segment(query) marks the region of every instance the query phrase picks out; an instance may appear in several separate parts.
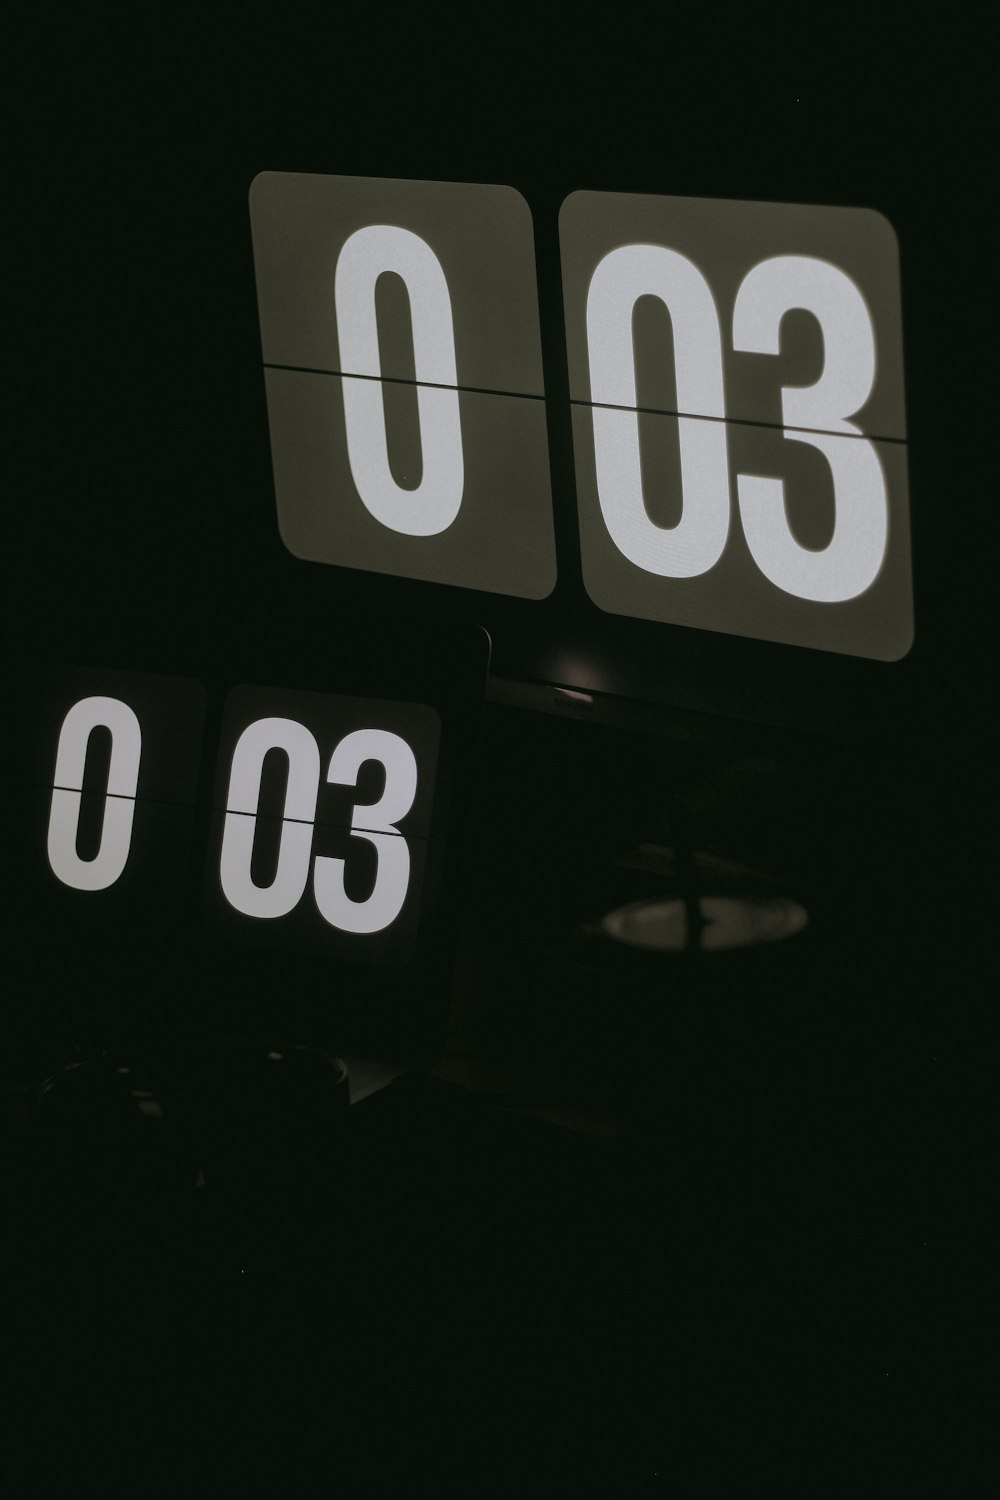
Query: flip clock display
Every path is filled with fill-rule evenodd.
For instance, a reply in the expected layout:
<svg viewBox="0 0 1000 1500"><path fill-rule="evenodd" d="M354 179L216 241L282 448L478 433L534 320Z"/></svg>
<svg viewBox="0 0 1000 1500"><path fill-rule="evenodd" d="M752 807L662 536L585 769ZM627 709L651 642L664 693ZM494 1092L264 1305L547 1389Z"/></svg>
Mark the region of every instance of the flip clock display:
<svg viewBox="0 0 1000 1500"><path fill-rule="evenodd" d="M34 780L31 824L34 877L49 908L93 925L172 930L187 907L193 869L203 869L202 921L219 935L245 942L319 952L364 963L402 964L414 950L423 913L434 900L427 845L439 832L436 773L441 725L437 711L425 704L237 685L224 697L215 780L206 820L198 815L204 797L202 744L208 694L194 679L78 668L40 669L29 749Z"/></svg>
<svg viewBox="0 0 1000 1500"><path fill-rule="evenodd" d="M913 637L898 249L891 225L873 210L577 191L565 199L559 221L570 401L562 416L572 429L583 585L593 604L609 613L885 660L904 656ZM278 520L286 545L300 558L527 598L542 598L557 586L552 508L572 477L549 474L531 213L520 194L506 187L265 172L252 184L251 210Z"/></svg>

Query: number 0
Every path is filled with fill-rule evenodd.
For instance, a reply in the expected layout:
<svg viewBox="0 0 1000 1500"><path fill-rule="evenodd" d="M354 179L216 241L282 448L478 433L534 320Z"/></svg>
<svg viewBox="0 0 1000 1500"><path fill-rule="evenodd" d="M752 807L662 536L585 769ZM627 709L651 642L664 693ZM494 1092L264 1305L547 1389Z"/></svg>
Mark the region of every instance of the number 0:
<svg viewBox="0 0 1000 1500"><path fill-rule="evenodd" d="M284 916L298 904L308 880L320 770L319 752L313 737L305 727L293 720L274 717L255 721L242 732L233 754L220 861L220 877L223 890L232 907L249 916L265 920ZM260 887L252 879L251 868L264 760L270 749L282 749L288 757L288 780L279 841L277 867L270 886Z"/></svg>
<svg viewBox="0 0 1000 1500"><path fill-rule="evenodd" d="M587 325L598 498L609 534L622 554L637 566L665 577L690 578L708 571L720 558L728 536L730 503L725 422L678 417L683 513L675 528L662 528L651 520L645 508L642 487L632 325L634 307L641 295L655 295L668 307L674 330L678 410L703 417L725 418L720 326L712 294L701 272L680 253L657 245L634 244L619 247L601 259L592 277L587 301Z"/></svg>
<svg viewBox="0 0 1000 1500"><path fill-rule="evenodd" d="M348 456L354 482L362 502L375 519L392 530L412 536L433 536L447 529L458 515L463 496L464 470L451 299L444 272L430 245L409 230L389 225L371 225L356 231L345 241L338 258L335 275L335 299ZM375 309L375 283L386 271L398 274L405 284L410 304L423 465L421 484L411 491L398 485L390 470Z"/></svg>

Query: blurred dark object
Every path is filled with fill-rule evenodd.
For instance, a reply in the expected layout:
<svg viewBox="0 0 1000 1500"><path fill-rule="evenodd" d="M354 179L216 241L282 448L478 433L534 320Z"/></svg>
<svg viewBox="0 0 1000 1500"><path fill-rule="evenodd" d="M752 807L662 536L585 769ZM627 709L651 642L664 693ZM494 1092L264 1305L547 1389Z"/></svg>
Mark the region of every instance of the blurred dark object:
<svg viewBox="0 0 1000 1500"><path fill-rule="evenodd" d="M226 1295L269 1299L278 1317L292 1316L308 1277L303 1275L307 1263L326 1255L331 1240L344 1233L340 1193L349 1102L348 1068L341 1059L321 1049L298 1044L244 1039L214 1046L193 1072L193 1126L199 1141L203 1174L202 1201L213 1271Z"/></svg>

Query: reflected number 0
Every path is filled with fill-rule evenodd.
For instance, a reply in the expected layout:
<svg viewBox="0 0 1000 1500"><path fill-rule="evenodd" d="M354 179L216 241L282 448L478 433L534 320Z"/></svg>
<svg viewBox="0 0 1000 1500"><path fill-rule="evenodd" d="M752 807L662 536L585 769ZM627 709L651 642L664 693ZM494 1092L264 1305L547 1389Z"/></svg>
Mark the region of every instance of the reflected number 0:
<svg viewBox="0 0 1000 1500"><path fill-rule="evenodd" d="M130 852L141 749L141 732L137 716L127 704L112 697L92 696L75 703L64 718L59 737L47 839L47 853L51 870L63 884L82 891L100 891L113 885L124 871ZM108 780L100 842L95 856L87 861L76 851L87 750L92 732L100 726L109 729L112 739Z"/></svg>
<svg viewBox="0 0 1000 1500"><path fill-rule="evenodd" d="M614 249L600 261L591 280L587 305L587 329L598 497L608 532L622 554L638 567L665 577L690 578L708 571L721 557L729 532L730 504L721 329L712 291L692 260L658 245L632 244ZM740 474L737 481L739 509L747 545L761 573L785 592L815 602L842 602L861 595L875 579L885 555L888 523L885 481L876 450L849 418L861 408L871 391L875 372L874 334L863 297L850 277L833 265L811 257L779 256L761 262L744 277L735 302L732 345L737 351L777 354L782 315L795 307L815 315L824 338L825 365L819 382L807 388L782 387L784 438L810 444L824 454L834 478L835 521L832 539L822 551L801 547L788 527L782 479ZM678 410L699 415L678 417L683 506L680 523L669 529L655 525L643 505L632 329L634 304L646 294L665 303L673 325Z"/></svg>
<svg viewBox="0 0 1000 1500"><path fill-rule="evenodd" d="M241 734L233 754L223 836L220 869L222 888L230 904L245 915L264 919L284 916L301 902L312 868L314 898L321 915L330 925L349 933L368 934L383 930L395 920L405 902L410 872L409 847L396 826L413 805L417 786L417 767L412 748L399 736L385 730L361 729L348 734L334 749L324 777L328 783L354 786L363 762L377 760L385 769L385 789L377 804L353 806L350 835L368 841L377 851L377 871L373 889L365 899L357 902L346 893L344 859L311 854L321 770L319 747L310 731L294 720L272 716L250 724ZM250 873L264 759L272 748L284 751L288 759L288 777L275 874L269 886L257 886Z"/></svg>

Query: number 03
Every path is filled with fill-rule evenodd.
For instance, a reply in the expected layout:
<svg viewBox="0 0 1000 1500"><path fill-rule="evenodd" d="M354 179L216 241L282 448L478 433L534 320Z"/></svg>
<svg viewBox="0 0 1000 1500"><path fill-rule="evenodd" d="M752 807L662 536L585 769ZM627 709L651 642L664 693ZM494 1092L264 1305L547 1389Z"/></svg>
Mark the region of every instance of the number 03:
<svg viewBox="0 0 1000 1500"><path fill-rule="evenodd" d="M668 578L691 578L707 572L720 559L728 537L731 512L721 330L713 294L694 262L677 252L658 245L632 244L615 248L600 261L591 280L587 305L587 331L598 499L609 534L623 555L640 568ZM777 355L781 317L794 307L810 311L823 333L825 361L820 380L808 388L782 387L782 415L786 440L811 444L825 456L834 482L835 522L831 541L820 551L799 545L788 524L782 479L744 474L737 475L739 512L747 545L759 570L781 590L808 601L836 603L860 596L878 576L887 549L888 511L885 480L875 447L850 419L865 403L875 380L875 340L868 309L855 283L835 265L809 256L779 256L760 262L744 278L735 301L732 340L734 350ZM656 526L643 504L632 324L635 302L643 295L657 296L670 312L674 334L683 510L674 528Z"/></svg>

